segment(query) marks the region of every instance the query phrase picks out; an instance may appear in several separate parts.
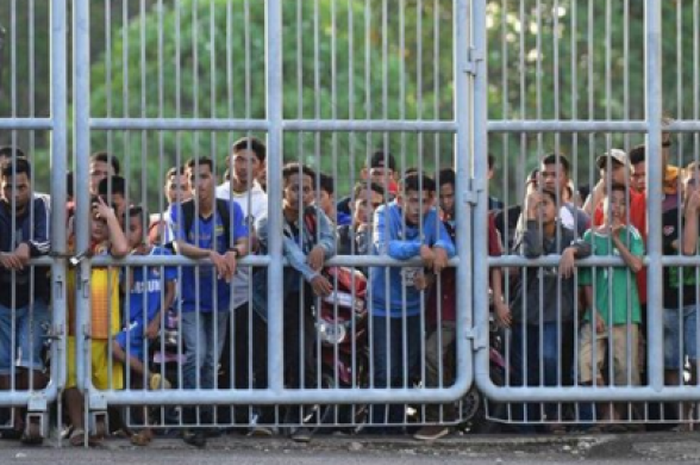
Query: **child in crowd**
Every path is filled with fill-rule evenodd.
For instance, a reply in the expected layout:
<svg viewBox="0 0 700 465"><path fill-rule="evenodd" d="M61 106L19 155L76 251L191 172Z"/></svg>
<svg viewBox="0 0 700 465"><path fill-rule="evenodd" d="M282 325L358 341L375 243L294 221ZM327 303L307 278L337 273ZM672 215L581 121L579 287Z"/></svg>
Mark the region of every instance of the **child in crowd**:
<svg viewBox="0 0 700 465"><path fill-rule="evenodd" d="M109 351L110 341L120 328L119 275L118 269L113 267L103 268L93 266L89 280L91 313L90 326L91 361L91 382L97 390L123 389L122 368L121 363L109 361ZM69 439L71 445L80 446L84 444L85 429L84 420L84 395L77 389L76 366L76 337L82 334L82 328L76 328L76 274L75 270L69 270L67 282L68 318L69 337L67 343L67 380L64 394L72 430ZM127 255L129 250L127 241L114 211L99 197L91 198L92 212L90 219L91 243L90 252L93 256L110 255L115 258L121 258ZM91 442L101 441L107 433L104 420L98 420L95 426L96 434L89 438Z"/></svg>
<svg viewBox="0 0 700 465"><path fill-rule="evenodd" d="M171 383L159 373L148 373L144 359L148 352L145 341L154 339L159 334L162 312L172 306L175 299L177 270L172 267L149 266L125 269L122 282L124 293L127 297L127 304L124 309L124 317L125 329L116 335L112 343L114 359L128 366L138 379L132 381L132 385L137 385L145 379L149 388L155 390L162 387L168 389ZM148 219L146 212L141 206L129 207L125 215L124 223L127 227L127 235L131 254L145 256L172 255L168 249L153 246L148 243L145 229ZM131 442L136 445L147 445L153 437L150 428L146 428L131 437Z"/></svg>
<svg viewBox="0 0 700 465"><path fill-rule="evenodd" d="M580 380L582 384L605 385L603 366L606 360L610 360L610 383L616 386L640 385L640 376L638 364L638 351L639 325L641 321L641 310L635 275L643 268L644 243L639 231L631 225L625 224L628 189L624 185L614 183L604 202L604 221L602 225L591 229L584 234L583 240L591 245L593 255L606 256L613 255L622 257L626 267L601 267L585 268L580 271L579 283L584 289L586 304L585 322L581 328L579 363ZM619 420L623 413L620 405L602 412L602 420Z"/></svg>

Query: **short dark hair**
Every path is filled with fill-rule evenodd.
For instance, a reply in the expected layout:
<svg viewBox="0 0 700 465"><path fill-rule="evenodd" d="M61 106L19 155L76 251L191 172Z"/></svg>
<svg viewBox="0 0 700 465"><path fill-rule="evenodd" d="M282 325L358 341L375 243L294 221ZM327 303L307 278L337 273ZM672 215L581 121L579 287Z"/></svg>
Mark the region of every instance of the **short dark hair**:
<svg viewBox="0 0 700 465"><path fill-rule="evenodd" d="M176 167L172 167L167 171L166 176L166 180L172 177L185 174L186 170L184 166L174 166Z"/></svg>
<svg viewBox="0 0 700 465"><path fill-rule="evenodd" d="M18 157L13 159L5 159L0 166L0 172L3 177L10 177L17 174L25 173L28 179L31 179L31 164L26 158L22 157Z"/></svg>
<svg viewBox="0 0 700 465"><path fill-rule="evenodd" d="M26 158L25 152L20 148L16 146L4 146L0 148L0 158L8 158L19 157Z"/></svg>
<svg viewBox="0 0 700 465"><path fill-rule="evenodd" d="M232 146L232 154L236 153L243 150L249 150L253 151L258 160L262 163L266 160L266 146L262 141L255 137L249 136L251 137L243 137L234 142Z"/></svg>
<svg viewBox="0 0 700 465"><path fill-rule="evenodd" d="M487 156L488 169L493 169L495 165L495 157L491 154L489 153Z"/></svg>
<svg viewBox="0 0 700 465"><path fill-rule="evenodd" d="M415 167L411 167L407 168L403 174L403 176L404 178L409 175L414 174L420 173L420 172L419 168L414 166Z"/></svg>
<svg viewBox="0 0 700 465"><path fill-rule="evenodd" d="M106 163L111 164L115 176L120 174L120 163L117 157L114 156L105 151L101 151L93 153L90 157L90 162L98 161Z"/></svg>
<svg viewBox="0 0 700 465"><path fill-rule="evenodd" d="M451 168L442 169L439 173L438 180L440 188L444 185L450 184L455 187L456 181L456 175L455 171Z"/></svg>
<svg viewBox="0 0 700 465"><path fill-rule="evenodd" d="M629 158L630 164L634 165L641 162L644 162L646 158L645 144L641 144L632 148L629 153Z"/></svg>
<svg viewBox="0 0 700 465"><path fill-rule="evenodd" d="M107 177L101 180L98 185L98 195L103 196L107 196L109 192L109 186L111 181L111 194L120 194L125 197L126 191L126 183L124 178L120 176L110 176L112 177Z"/></svg>
<svg viewBox="0 0 700 465"><path fill-rule="evenodd" d="M282 170L282 176L285 183L289 181L287 180L293 175L301 173L303 175L309 176L314 180L316 175L315 171L310 167L306 165L295 162L285 164Z"/></svg>
<svg viewBox="0 0 700 465"><path fill-rule="evenodd" d="M404 178L403 183L403 188L406 193L410 191L415 191L419 192L424 191L435 192L436 188L436 184L434 180L430 177L424 174L414 173L409 175Z"/></svg>
<svg viewBox="0 0 700 465"><path fill-rule="evenodd" d="M376 150L371 156L368 164L368 168L386 168L390 169L395 172L396 170L396 162L394 156L388 152L381 150Z"/></svg>
<svg viewBox="0 0 700 465"><path fill-rule="evenodd" d="M127 208L124 214L124 224L127 224L129 219L135 217L140 218L142 228L146 228L149 223L149 216L146 208L140 205L132 205Z"/></svg>
<svg viewBox="0 0 700 465"><path fill-rule="evenodd" d="M355 199L359 198L364 190L368 188L373 191L377 193L383 197L385 193L385 189L381 185L377 183L359 182L355 184L353 192L353 198Z"/></svg>
<svg viewBox="0 0 700 465"><path fill-rule="evenodd" d="M208 157L204 156L202 157L195 157L188 160L185 166L187 170L193 170L195 167L204 165L209 166L211 172L213 173L214 169L214 165L212 159Z"/></svg>
<svg viewBox="0 0 700 465"><path fill-rule="evenodd" d="M626 199L627 198L628 190L627 186L625 184L619 183L612 183L610 190L611 193L615 191L619 191L623 193Z"/></svg>
<svg viewBox="0 0 700 465"><path fill-rule="evenodd" d="M542 192L542 194L550 198L555 205L557 204L557 193L550 189L543 189Z"/></svg>
<svg viewBox="0 0 700 465"><path fill-rule="evenodd" d="M334 187L335 183L333 177L324 173L319 173L319 188L327 193L332 196L334 193Z"/></svg>
<svg viewBox="0 0 700 465"><path fill-rule="evenodd" d="M562 167L566 175L568 176L570 172L570 162L566 156L562 154L550 153L545 156L542 160L541 164L544 165L556 164L559 163Z"/></svg>

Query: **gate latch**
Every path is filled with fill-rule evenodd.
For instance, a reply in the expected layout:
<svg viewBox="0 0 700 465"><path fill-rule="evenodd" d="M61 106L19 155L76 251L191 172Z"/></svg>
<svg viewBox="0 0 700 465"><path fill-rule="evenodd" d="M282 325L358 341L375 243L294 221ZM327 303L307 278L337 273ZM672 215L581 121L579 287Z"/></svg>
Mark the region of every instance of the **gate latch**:
<svg viewBox="0 0 700 465"><path fill-rule="evenodd" d="M466 331L466 336L467 340L471 340L473 345L473 349L476 351L486 348L488 342L484 332L477 326L470 327Z"/></svg>
<svg viewBox="0 0 700 465"><path fill-rule="evenodd" d="M478 198L480 193L484 191L486 186L484 181L479 179L473 179L473 178L469 180L470 187L464 194L464 200L472 206L476 206L478 202Z"/></svg>
<svg viewBox="0 0 700 465"><path fill-rule="evenodd" d="M472 76L476 76L477 72L478 62L484 59L483 53L479 50L473 47L469 47L467 51L467 58L464 71L468 74Z"/></svg>

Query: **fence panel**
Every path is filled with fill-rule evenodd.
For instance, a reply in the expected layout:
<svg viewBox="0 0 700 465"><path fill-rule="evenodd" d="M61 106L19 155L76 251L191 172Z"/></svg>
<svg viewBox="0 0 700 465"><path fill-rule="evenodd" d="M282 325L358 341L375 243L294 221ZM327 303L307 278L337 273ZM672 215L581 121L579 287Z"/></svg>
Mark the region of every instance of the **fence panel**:
<svg viewBox="0 0 700 465"><path fill-rule="evenodd" d="M108 406L138 406L127 414L127 424L162 427L255 426L357 427L362 424L395 425L429 422L458 422L462 412L427 414L424 404L457 402L471 386L471 205L475 202L479 184L472 181L472 68L479 60L470 40L470 1L395 2L319 1L179 0L175 2L111 2L74 5L75 277L76 365L75 389L84 394L83 423L99 431ZM440 168L454 167L452 223L460 233L450 238L436 210L442 185ZM440 270L448 257L451 271L433 277L425 266ZM146 234L144 212L164 212L148 216L152 234ZM452 312L448 314L442 295L448 293ZM143 308L166 306L152 315ZM102 201L117 211L113 219ZM440 330L443 317L450 332ZM438 344L429 355L428 343ZM422 257L419 242L427 244Z"/></svg>

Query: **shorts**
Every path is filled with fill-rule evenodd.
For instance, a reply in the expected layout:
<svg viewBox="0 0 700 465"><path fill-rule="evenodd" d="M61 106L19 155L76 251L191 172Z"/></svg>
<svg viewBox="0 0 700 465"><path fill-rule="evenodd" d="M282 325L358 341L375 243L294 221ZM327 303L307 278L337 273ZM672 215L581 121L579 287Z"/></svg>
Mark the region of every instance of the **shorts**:
<svg viewBox="0 0 700 465"><path fill-rule="evenodd" d="M593 361L593 335L591 323L587 323L581 326L580 342L581 346L578 360L580 383L591 384L595 379L604 375L602 371L605 361L609 359L607 350L612 349L612 379L610 384L617 386L640 385L639 355L639 324L623 325L616 325L612 327L612 341L608 340L608 327L605 332L595 335L596 353ZM628 329L630 338L630 364L628 365L627 347Z"/></svg>
<svg viewBox="0 0 700 465"><path fill-rule="evenodd" d="M123 368L120 362L112 360L110 365L110 355L109 350L110 340L91 340L91 376L92 384L97 390L123 389ZM76 356L76 343L74 335L67 338L67 370L66 389L77 387Z"/></svg>
<svg viewBox="0 0 700 465"><path fill-rule="evenodd" d="M39 371L45 370L44 361L42 356L45 342L51 325L51 316L47 305L42 299L36 299L32 306L28 305L14 310L0 305L0 375L9 375L13 365ZM15 320L14 325L14 348L13 345L13 316Z"/></svg>
<svg viewBox="0 0 700 465"><path fill-rule="evenodd" d="M685 355L693 362L697 360L697 312L698 310L696 305L691 305L676 309L663 309L663 316L664 340L664 366L666 370L676 370L683 367ZM680 313L682 310L682 335L681 332L681 320Z"/></svg>
<svg viewBox="0 0 700 465"><path fill-rule="evenodd" d="M141 322L135 321L127 328L121 331L115 336L115 340L125 353L126 357L133 357L141 361L144 359L144 342L146 329Z"/></svg>

